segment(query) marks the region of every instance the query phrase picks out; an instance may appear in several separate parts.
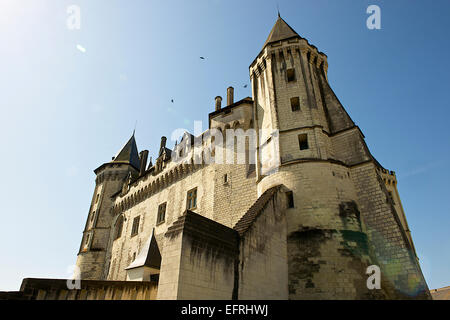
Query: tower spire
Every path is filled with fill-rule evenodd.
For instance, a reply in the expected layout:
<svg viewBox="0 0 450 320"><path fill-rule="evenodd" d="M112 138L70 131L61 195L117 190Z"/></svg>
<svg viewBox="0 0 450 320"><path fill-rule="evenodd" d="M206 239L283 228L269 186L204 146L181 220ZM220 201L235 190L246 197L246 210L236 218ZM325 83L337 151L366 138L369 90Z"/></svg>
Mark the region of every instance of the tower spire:
<svg viewBox="0 0 450 320"><path fill-rule="evenodd" d="M270 43L276 42L292 38L301 38L281 17L279 11L278 12L278 18L269 35L265 43L264 44L263 48Z"/></svg>
<svg viewBox="0 0 450 320"><path fill-rule="evenodd" d="M133 135L117 154L112 162L116 162L126 163L132 165L134 168L139 169L140 167L139 156L134 134L133 130Z"/></svg>

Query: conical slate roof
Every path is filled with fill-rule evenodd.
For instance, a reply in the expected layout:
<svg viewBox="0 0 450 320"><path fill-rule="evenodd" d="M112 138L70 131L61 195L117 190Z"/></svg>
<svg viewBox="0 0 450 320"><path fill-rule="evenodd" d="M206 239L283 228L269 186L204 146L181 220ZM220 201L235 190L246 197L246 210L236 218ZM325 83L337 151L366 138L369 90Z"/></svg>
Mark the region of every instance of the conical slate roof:
<svg viewBox="0 0 450 320"><path fill-rule="evenodd" d="M139 170L140 166L138 151L135 139L134 134L133 135L120 151L119 151L112 162L125 163L127 163Z"/></svg>
<svg viewBox="0 0 450 320"><path fill-rule="evenodd" d="M267 39L265 43L264 44L263 48L269 44L275 42L276 42L287 39L297 37L301 38L300 37L279 15L278 18Z"/></svg>

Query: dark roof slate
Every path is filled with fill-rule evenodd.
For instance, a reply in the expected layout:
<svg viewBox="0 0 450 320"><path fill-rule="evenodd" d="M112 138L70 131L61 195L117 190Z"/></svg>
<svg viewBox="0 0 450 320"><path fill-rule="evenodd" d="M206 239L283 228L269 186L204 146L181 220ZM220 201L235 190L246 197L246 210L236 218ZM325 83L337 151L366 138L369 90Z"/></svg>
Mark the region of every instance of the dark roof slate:
<svg viewBox="0 0 450 320"><path fill-rule="evenodd" d="M112 162L113 163L127 163L139 170L140 166L139 156L134 134L133 135L124 146L117 154Z"/></svg>
<svg viewBox="0 0 450 320"><path fill-rule="evenodd" d="M302 38L279 16L268 37L265 43L264 44L263 48L267 46L268 44L291 38L297 37Z"/></svg>
<svg viewBox="0 0 450 320"><path fill-rule="evenodd" d="M283 185L277 185L265 191L247 211L236 224L232 229L236 230L241 237L249 228L269 202L280 189Z"/></svg>

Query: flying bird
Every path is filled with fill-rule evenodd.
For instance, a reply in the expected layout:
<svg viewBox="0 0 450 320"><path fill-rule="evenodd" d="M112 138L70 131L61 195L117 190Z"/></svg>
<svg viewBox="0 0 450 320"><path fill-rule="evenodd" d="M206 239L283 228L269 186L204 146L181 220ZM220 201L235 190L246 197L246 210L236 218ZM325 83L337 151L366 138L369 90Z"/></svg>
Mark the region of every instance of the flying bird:
<svg viewBox="0 0 450 320"><path fill-rule="evenodd" d="M174 103L174 101L175 100L171 99L171 102Z"/></svg>
<svg viewBox="0 0 450 320"><path fill-rule="evenodd" d="M246 84L242 87L247 88L247 84Z"/></svg>
<svg viewBox="0 0 450 320"><path fill-rule="evenodd" d="M205 60L205 58L201 56L200 59Z"/></svg>

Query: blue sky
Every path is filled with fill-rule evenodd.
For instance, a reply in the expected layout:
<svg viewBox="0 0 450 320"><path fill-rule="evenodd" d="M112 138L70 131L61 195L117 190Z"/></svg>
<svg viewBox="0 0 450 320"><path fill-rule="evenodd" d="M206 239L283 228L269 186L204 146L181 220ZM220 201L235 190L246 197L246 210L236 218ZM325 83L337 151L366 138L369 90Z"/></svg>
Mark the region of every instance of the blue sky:
<svg viewBox="0 0 450 320"><path fill-rule="evenodd" d="M214 96L226 96L227 86L234 86L236 100L250 95L248 67L259 52L276 19L276 1L229 1L69 0L0 0L0 123L2 181L0 188L2 231L0 235L0 290L18 290L23 277L67 278L67 267L74 265L94 186L94 169L111 158L129 138L137 121L136 136L138 147L150 150L150 155L155 155L162 135L169 136L175 128L185 128L193 132L193 120L200 120L207 124L207 115L214 109ZM446 0L422 1L362 1L342 0L278 1L282 17L299 33L328 55L330 84L346 109L365 135L369 148L382 165L397 172L399 191L426 279L431 289L450 285L450 239L448 232L450 223L449 184L450 135L447 127L450 110L448 97L450 64L449 59L450 2ZM67 7L72 4L81 7L81 30L71 31L66 27ZM366 8L372 4L380 5L382 30L368 30ZM84 53L77 49L77 44L87 49Z"/></svg>

